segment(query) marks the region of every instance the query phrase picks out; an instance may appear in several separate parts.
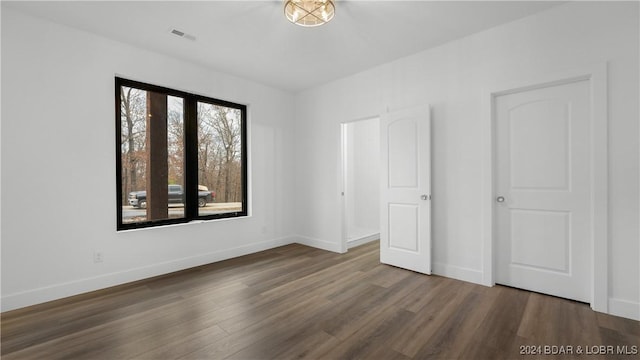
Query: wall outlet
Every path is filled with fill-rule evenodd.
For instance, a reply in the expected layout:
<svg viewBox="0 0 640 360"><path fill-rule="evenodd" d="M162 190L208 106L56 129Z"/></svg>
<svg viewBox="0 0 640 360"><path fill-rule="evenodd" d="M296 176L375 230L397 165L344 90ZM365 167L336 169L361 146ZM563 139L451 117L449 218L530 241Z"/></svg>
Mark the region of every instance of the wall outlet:
<svg viewBox="0 0 640 360"><path fill-rule="evenodd" d="M102 263L103 261L103 253L99 251L95 251L97 252L94 252L94 263Z"/></svg>

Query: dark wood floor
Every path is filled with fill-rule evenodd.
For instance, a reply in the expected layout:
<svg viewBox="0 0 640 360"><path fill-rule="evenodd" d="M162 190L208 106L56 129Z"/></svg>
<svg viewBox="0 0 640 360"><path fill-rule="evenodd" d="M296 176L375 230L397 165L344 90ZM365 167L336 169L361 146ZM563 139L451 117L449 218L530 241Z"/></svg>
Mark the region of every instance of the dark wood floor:
<svg viewBox="0 0 640 360"><path fill-rule="evenodd" d="M2 359L286 359L297 358L320 359L473 359L556 358L552 356L521 355L522 351L546 352L544 346L566 346L546 350L559 351L570 345L575 358L637 358L630 355L575 355L579 347L589 346L589 352L608 352L610 348L591 348L602 345L630 353L640 344L640 322L596 313L584 304L501 286L490 288L436 276L427 276L379 264L377 243L371 243L340 255L299 245L290 245L169 275L2 314Z"/></svg>

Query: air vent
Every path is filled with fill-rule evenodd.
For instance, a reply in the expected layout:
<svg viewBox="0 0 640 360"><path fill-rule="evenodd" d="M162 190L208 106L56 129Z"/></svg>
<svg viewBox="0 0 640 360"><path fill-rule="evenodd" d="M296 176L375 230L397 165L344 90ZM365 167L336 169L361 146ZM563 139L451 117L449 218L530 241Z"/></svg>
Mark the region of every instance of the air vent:
<svg viewBox="0 0 640 360"><path fill-rule="evenodd" d="M170 32L170 33L175 35L181 37L194 41L196 40L196 37L190 34L188 34L184 32L177 29L172 29Z"/></svg>

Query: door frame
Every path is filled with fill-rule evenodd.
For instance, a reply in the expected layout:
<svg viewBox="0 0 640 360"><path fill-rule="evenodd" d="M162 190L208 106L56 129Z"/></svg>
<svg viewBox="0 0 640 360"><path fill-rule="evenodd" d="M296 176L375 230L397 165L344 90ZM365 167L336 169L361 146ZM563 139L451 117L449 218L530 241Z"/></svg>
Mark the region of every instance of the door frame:
<svg viewBox="0 0 640 360"><path fill-rule="evenodd" d="M340 180L340 188L341 230L341 234L340 253L347 253L349 248L348 241L348 227L346 194L347 180L347 171L348 164L346 160L347 140L348 136L346 131L348 124L350 124L362 121L376 120L380 121L381 115L374 115L345 121L340 123L340 169L339 174Z"/></svg>
<svg viewBox="0 0 640 360"><path fill-rule="evenodd" d="M483 138L483 174L482 178L483 216L482 285L495 286L495 263L497 247L494 238L496 234L495 184L497 167L496 156L496 121L495 100L498 96L584 80L589 81L591 114L590 129L590 169L592 206L591 217L591 285L591 299L590 304L593 310L608 313L608 131L607 62L543 76L529 76L510 82L493 84L483 91Z"/></svg>

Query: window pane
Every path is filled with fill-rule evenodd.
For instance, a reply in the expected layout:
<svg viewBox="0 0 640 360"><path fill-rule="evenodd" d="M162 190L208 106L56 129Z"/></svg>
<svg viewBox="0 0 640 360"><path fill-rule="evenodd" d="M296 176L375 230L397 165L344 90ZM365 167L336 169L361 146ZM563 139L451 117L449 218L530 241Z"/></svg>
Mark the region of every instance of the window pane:
<svg viewBox="0 0 640 360"><path fill-rule="evenodd" d="M197 107L198 139L198 163L199 205L198 212L199 216L238 212L244 209L243 178L242 163L243 159L242 148L242 114L240 109L198 102Z"/></svg>
<svg viewBox="0 0 640 360"><path fill-rule="evenodd" d="M169 218L182 218L185 216L184 203L185 199L184 186L184 101L181 97L167 96L168 111L167 126L167 148L168 182L169 190L168 194L169 208Z"/></svg>
<svg viewBox="0 0 640 360"><path fill-rule="evenodd" d="M120 102L121 144L122 223L127 224L184 217L184 197L182 189L184 182L184 156L183 152L184 126L184 106L182 98L169 96L165 94L122 86Z"/></svg>
<svg viewBox="0 0 640 360"><path fill-rule="evenodd" d="M146 202L138 203L137 194L145 188L146 180L146 91L136 89L128 87L121 87L121 142L122 186L122 211L123 223L137 222L146 220ZM134 198L136 207L142 207L141 211L135 209L129 204Z"/></svg>

